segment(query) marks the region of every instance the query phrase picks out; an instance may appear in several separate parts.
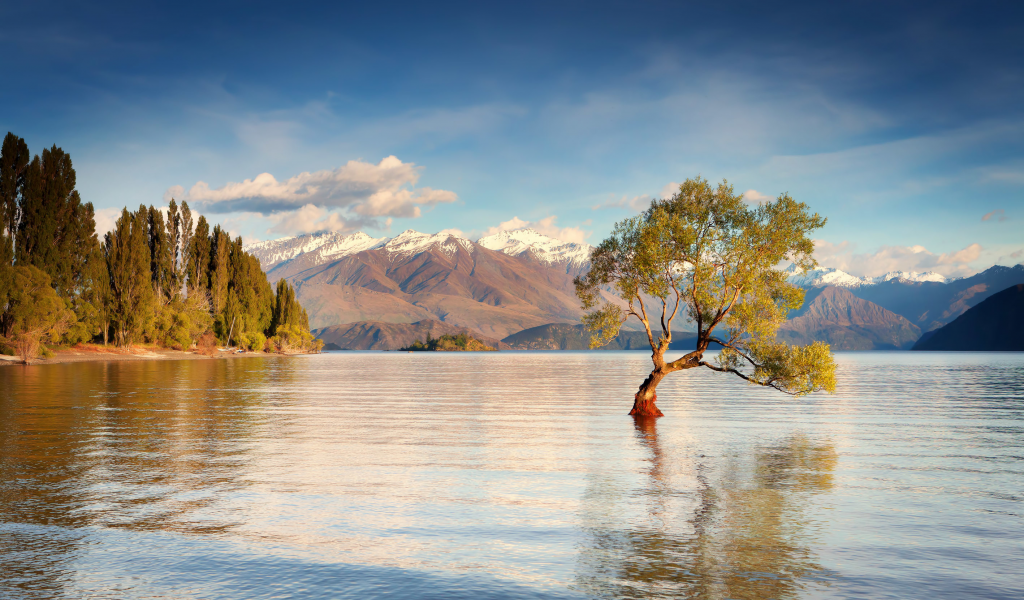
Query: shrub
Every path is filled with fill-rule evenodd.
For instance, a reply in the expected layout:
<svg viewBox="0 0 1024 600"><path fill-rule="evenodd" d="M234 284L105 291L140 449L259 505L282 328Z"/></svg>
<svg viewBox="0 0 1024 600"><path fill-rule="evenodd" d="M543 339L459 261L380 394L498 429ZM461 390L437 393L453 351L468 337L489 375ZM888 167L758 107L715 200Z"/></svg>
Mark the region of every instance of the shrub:
<svg viewBox="0 0 1024 600"><path fill-rule="evenodd" d="M217 342L216 338L212 332L208 331L201 336L197 341L196 348L197 353L205 355L212 355L216 353L217 346Z"/></svg>

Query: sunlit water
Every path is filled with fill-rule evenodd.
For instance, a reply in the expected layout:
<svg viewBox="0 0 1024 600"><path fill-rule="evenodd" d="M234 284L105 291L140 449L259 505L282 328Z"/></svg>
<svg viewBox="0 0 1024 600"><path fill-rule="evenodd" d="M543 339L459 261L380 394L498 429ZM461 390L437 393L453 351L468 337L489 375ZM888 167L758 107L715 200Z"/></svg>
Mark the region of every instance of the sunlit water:
<svg viewBox="0 0 1024 600"><path fill-rule="evenodd" d="M293 358L103 363L0 368L0 598L588 598L1024 598L1024 354L869 353L840 355L839 393L793 398L713 373L675 373L658 390L663 419L637 423L627 415L633 391L650 367L646 353L498 353L476 354L339 353Z"/></svg>

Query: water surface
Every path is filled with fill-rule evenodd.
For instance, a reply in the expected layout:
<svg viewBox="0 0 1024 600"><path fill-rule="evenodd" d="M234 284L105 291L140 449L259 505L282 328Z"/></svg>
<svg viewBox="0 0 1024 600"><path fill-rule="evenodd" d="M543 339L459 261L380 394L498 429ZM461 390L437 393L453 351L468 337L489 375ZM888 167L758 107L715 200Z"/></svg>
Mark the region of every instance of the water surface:
<svg viewBox="0 0 1024 600"><path fill-rule="evenodd" d="M673 374L659 388L659 405L667 416L654 422L627 417L632 394L650 367L642 352L418 354L345 352L295 358L93 363L0 368L0 598L365 598L1017 598L1024 597L1024 512L1024 354L840 353L839 394L794 398L712 372Z"/></svg>

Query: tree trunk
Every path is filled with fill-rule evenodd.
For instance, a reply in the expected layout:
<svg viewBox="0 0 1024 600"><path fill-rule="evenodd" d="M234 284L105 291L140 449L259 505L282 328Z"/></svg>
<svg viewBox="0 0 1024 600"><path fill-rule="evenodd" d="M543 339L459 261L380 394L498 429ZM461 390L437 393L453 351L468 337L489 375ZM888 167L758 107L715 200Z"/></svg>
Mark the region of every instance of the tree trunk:
<svg viewBox="0 0 1024 600"><path fill-rule="evenodd" d="M661 368L656 368L641 385L635 396L633 407L629 414L633 416L644 417L659 417L664 414L659 410L655 404L657 399L655 391L658 384L665 376L666 374Z"/></svg>

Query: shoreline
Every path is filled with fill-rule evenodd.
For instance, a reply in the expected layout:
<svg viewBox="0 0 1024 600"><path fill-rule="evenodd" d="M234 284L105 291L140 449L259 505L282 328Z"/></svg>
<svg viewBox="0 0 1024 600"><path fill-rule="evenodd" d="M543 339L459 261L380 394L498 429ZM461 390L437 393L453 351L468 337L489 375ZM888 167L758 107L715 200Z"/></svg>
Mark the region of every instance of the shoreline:
<svg viewBox="0 0 1024 600"><path fill-rule="evenodd" d="M111 346L105 347L91 344L53 350L53 356L48 358L38 357L31 360L26 364L17 356L0 355L0 366L32 366L52 364L62 364L84 362L168 360L215 360L252 357L293 356L307 353L299 352L292 353L236 352L217 352L211 356L194 352L144 346L135 346L129 349L121 349Z"/></svg>

